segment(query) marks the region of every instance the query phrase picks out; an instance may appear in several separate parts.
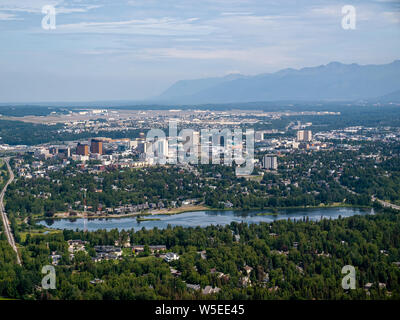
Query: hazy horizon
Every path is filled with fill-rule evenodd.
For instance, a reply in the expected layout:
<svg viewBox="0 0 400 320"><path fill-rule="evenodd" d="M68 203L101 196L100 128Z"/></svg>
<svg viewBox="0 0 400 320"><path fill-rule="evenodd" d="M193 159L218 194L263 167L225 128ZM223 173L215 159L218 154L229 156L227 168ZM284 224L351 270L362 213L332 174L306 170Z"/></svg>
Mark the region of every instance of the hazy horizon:
<svg viewBox="0 0 400 320"><path fill-rule="evenodd" d="M399 58L400 43L393 40L400 37L400 5L398 1L380 0L334 2L322 0L305 1L300 5L292 0L278 1L208 1L197 2L179 1L115 1L108 3L104 0L3 0L0 5L0 38L2 45L0 64L0 103L14 103L108 101L139 101L156 97L177 81L183 80L225 76L232 73L251 75L275 72L287 68L299 68L323 65L336 61L347 64L356 63L361 65L390 63ZM346 30L341 27L343 5L353 5L356 10L356 30ZM53 5L56 10L56 30L46 30L42 29L43 5Z"/></svg>
<svg viewBox="0 0 400 320"><path fill-rule="evenodd" d="M29 100L25 101L0 101L0 106L15 103L15 105L30 104L44 104L48 103L59 104L66 104L70 103L73 104L86 103L91 104L107 102L116 104L121 103L121 106L124 106L124 103L131 104L129 103L140 104L144 103L151 104L157 104L164 105L171 104L167 101L163 101L162 99L158 99L158 95L153 97L151 97L140 99L107 99L101 100L97 99L93 100L72 100L68 101L58 100L51 100L33 101ZM338 61L332 61L326 65L310 66L306 66L299 68L287 68L288 69L299 70L309 68L314 68L327 65L333 63L342 63ZM191 79L189 78L187 79L176 80L179 81L189 81L193 80L206 79L208 78L197 78ZM270 73L262 73L255 75L270 74L286 70L286 68ZM286 100L266 100L263 102L282 102ZM337 99L338 102L343 101L351 101L351 99L344 99L346 100ZM222 75L220 76L216 76L216 78L222 78L230 75ZM324 101L328 102L331 100L324 100L326 99L318 100L318 99L314 101ZM248 101L245 103L253 103L258 101ZM371 66L375 64L369 64L367 65L359 65L362 66ZM296 101L296 99L289 99L286 101ZM397 59L389 63L389 64L396 61L400 61L400 59ZM188 103L178 103L178 105L184 105ZM161 92L164 92L172 86L170 86ZM239 102L224 102L227 103L241 103ZM253 76L249 75L239 74L242 76ZM297 102L303 102L305 101L299 100ZM213 102L209 102L209 103L213 104ZM220 102L216 104L222 104Z"/></svg>

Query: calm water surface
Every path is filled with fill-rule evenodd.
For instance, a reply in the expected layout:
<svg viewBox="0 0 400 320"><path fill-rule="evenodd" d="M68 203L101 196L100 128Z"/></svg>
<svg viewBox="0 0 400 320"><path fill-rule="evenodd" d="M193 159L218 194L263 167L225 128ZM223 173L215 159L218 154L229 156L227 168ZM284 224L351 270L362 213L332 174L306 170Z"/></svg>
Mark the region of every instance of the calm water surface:
<svg viewBox="0 0 400 320"><path fill-rule="evenodd" d="M89 219L87 222L87 230L92 231L100 229L110 230L111 229L126 230L130 229L139 230L143 228L150 229L156 227L160 229L164 229L169 225L173 226L194 227L205 227L211 225L225 225L234 222L258 223L263 222L270 222L283 219L305 219L307 216L309 220L317 221L324 218L331 219L337 219L339 216L344 217L349 217L355 215L374 214L373 209L351 208L324 208L302 209L291 209L281 210L275 215L261 215L259 214L271 212L267 210L241 211L202 211L190 212L174 215L159 215L147 216L144 218L161 219L158 221L147 221L137 222L136 217L97 219ZM84 230L84 219L78 219L43 220L38 223L47 227L58 229Z"/></svg>

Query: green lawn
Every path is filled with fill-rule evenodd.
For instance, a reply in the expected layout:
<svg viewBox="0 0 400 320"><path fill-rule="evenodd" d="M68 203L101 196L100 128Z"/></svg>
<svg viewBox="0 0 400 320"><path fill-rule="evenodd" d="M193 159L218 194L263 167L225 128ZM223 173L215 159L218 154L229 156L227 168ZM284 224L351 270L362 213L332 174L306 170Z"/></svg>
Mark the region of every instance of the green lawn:
<svg viewBox="0 0 400 320"><path fill-rule="evenodd" d="M152 256L148 256L146 257L138 257L136 258L138 262L139 261L144 262L146 261L158 259L156 257Z"/></svg>
<svg viewBox="0 0 400 320"><path fill-rule="evenodd" d="M19 233L19 234L21 238L21 242L24 242L26 238L27 234L30 234L32 238L33 237L36 235L43 235L43 233L47 231L48 233L46 234L54 234L63 232L60 230L49 229L45 229L43 230L37 230L25 231Z"/></svg>

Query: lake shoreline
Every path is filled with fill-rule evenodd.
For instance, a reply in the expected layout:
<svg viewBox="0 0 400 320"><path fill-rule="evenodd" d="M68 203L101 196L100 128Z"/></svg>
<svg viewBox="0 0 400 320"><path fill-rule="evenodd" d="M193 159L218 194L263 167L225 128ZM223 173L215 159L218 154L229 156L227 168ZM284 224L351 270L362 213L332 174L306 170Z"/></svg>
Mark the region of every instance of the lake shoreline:
<svg viewBox="0 0 400 320"><path fill-rule="evenodd" d="M274 221L292 219L290 220L318 221L325 219L336 219L345 218L356 215L375 214L374 208L352 207L339 207L299 208L286 209L274 214L268 210L235 211L231 210L212 210L194 211L183 213L179 215L157 215L153 218L144 218L138 219L134 217L116 218L101 218L86 220L81 218L75 219L41 220L37 224L46 228L62 230L65 229L74 230L78 229L83 230L93 231L101 229L139 230L143 228L148 229L152 229L156 228L161 229L178 226L185 228L190 227L206 227L212 225L227 225L233 222L240 223L254 224L263 223L270 223Z"/></svg>
<svg viewBox="0 0 400 320"><path fill-rule="evenodd" d="M176 207L176 210L166 211L156 211L141 213L134 213L113 215L89 216L86 217L87 220L104 219L119 219L137 217L150 217L155 215L164 216L168 216L177 215L189 212L212 211L231 211L242 212L275 210L282 211L280 210L295 209L313 209L336 208L357 208L372 209L374 206L351 205L345 204L332 204L334 205L306 206L273 207L257 208L241 209L243 208L225 208L221 209L208 207L203 205L199 206L185 207L181 209ZM85 218L82 214L75 216L54 216L52 217L38 216L34 218L35 221L50 220L76 220ZM271 212L271 216L279 213Z"/></svg>

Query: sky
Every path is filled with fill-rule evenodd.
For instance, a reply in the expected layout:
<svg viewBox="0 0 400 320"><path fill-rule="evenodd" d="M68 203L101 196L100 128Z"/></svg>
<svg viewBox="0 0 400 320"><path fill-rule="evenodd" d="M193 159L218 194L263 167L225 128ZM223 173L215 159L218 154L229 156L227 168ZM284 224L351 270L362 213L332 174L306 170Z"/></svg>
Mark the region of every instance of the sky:
<svg viewBox="0 0 400 320"><path fill-rule="evenodd" d="M140 100L157 96L178 80L223 76L233 73L252 75L274 72L288 67L297 68L326 64L332 61L363 64L385 64L400 58L400 0L348 0L344 1L316 0L111 0L0 0L0 103L16 102L89 101L114 100ZM356 29L346 29L342 28L342 9L343 5L352 5L356 10ZM56 14L55 29L46 30L42 26L43 15L42 8L47 5L54 6Z"/></svg>

